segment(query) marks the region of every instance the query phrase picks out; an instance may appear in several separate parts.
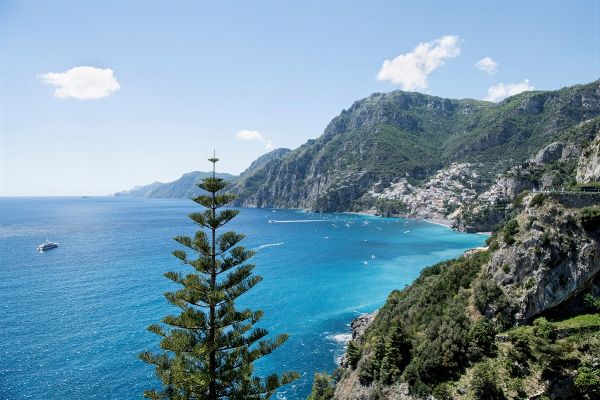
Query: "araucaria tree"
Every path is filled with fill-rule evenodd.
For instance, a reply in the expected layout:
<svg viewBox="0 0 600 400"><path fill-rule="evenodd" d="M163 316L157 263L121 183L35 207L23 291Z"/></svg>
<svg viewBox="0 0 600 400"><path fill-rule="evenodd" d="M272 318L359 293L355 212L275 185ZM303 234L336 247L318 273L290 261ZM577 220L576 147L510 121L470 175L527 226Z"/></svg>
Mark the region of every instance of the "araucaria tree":
<svg viewBox="0 0 600 400"><path fill-rule="evenodd" d="M192 270L188 273L168 272L164 275L181 286L178 291L165 293L167 300L180 309L179 314L164 317L161 324L153 324L147 328L162 338L160 344L163 351L159 353L144 352L139 356L142 360L155 366L157 375L163 383L163 390L147 390L143 396L153 399L200 399L205 400L232 399L266 399L278 388L298 378L298 373L288 371L280 376L276 374L263 378L253 376L253 362L269 354L287 340L286 334L267 339L267 330L253 326L261 319L263 312L246 309L236 309L234 301L261 281L262 277L252 274L255 265L245 263L254 253L237 244L243 239L243 235L230 231L221 233L221 228L238 214L239 210L229 209L219 210L233 200L236 196L220 193L226 186L225 180L214 177L215 163L219 160L214 157L208 160L213 164L213 175L197 185L208 194L195 197L194 201L206 209L202 212L193 213L188 216L201 227L194 237L179 236L174 239L195 254L197 258L190 258L185 251L177 250L172 253Z"/></svg>

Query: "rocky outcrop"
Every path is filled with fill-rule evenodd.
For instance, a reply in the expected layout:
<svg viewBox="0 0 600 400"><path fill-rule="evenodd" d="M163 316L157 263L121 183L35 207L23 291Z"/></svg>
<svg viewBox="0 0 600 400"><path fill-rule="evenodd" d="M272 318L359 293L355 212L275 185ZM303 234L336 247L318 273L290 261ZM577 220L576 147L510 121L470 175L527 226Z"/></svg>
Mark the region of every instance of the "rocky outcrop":
<svg viewBox="0 0 600 400"><path fill-rule="evenodd" d="M336 385L335 399L348 399L346 400L362 399L366 400L369 399L370 390L360 383L358 374L349 374L345 379L345 383L342 385ZM363 314L354 319L351 324L352 334L352 340L354 341L361 342L365 331L377 315L378 311L377 310L372 313ZM349 368L349 366L345 354L340 361L340 366L343 368Z"/></svg>
<svg viewBox="0 0 600 400"><path fill-rule="evenodd" d="M554 142L539 151L536 155L531 161L532 163L537 164L546 164L551 163L557 161L562 161L574 158L578 156L579 150L577 146L571 144L567 144L559 142Z"/></svg>
<svg viewBox="0 0 600 400"><path fill-rule="evenodd" d="M531 194L525 201L527 205L525 209L512 224L510 230L505 229L498 237L500 247L493 253L487 269L487 275L498 284L513 305L516 321L527 321L570 300L589 287L600 270L600 239L598 230L582 226L578 218L578 210L567 208L548 197L543 201ZM597 204L600 204L600 196L597 196Z"/></svg>
<svg viewBox="0 0 600 400"><path fill-rule="evenodd" d="M494 225L500 213L468 209L469 213L477 216L476 221L467 221L461 217L461 208L467 204L476 203L482 205L508 202L525 189L561 187L566 178L556 171L543 169L550 165L571 160L578 153L579 144L594 136L600 126L600 81L554 91L521 93L498 104L467 99L459 100L405 92L376 93L353 104L330 122L320 137L309 141L295 150L277 149L258 158L237 178L232 180L231 190L239 196L234 204L238 206L300 208L323 212L348 211L369 211L384 215L397 215L458 222L454 226L460 229L484 229ZM117 194L127 196L150 197L190 197L198 193L193 184L201 177L196 173L191 173L172 183L158 183ZM598 147L591 146L586 160L580 163L578 177L583 181L598 179Z"/></svg>
<svg viewBox="0 0 600 400"><path fill-rule="evenodd" d="M358 340L363 337L365 331L377 315L378 311L377 310L371 313L363 314L354 319L351 324L352 336L352 340Z"/></svg>
<svg viewBox="0 0 600 400"><path fill-rule="evenodd" d="M582 184L600 181L600 133L596 138L583 152L577 167L577 181Z"/></svg>
<svg viewBox="0 0 600 400"><path fill-rule="evenodd" d="M379 310L377 310L371 313L362 314L355 319L351 323L351 340L353 341L362 342L363 337L365 332L368 327L372 322L376 316ZM348 368L348 362L345 353L341 358L339 362L341 367Z"/></svg>
<svg viewBox="0 0 600 400"><path fill-rule="evenodd" d="M436 400L431 395L426 398L413 397L410 393L410 386L406 383L399 383L375 389L373 387L361 385L359 378L357 373L351 373L344 379L343 384L337 384L334 394L334 400L369 400L373 399L408 400Z"/></svg>

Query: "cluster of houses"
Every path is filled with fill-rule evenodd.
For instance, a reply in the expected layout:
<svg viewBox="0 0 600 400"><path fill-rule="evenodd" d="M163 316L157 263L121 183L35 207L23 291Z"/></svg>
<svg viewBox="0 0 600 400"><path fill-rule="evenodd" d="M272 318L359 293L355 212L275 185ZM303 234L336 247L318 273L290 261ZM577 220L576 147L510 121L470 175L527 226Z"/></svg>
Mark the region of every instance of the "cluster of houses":
<svg viewBox="0 0 600 400"><path fill-rule="evenodd" d="M479 176L469 163L456 163L439 171L420 187L413 186L404 178L400 178L385 187L376 184L369 194L377 198L401 201L408 210L408 215L418 218L445 220L449 215L463 204L474 200L477 196L476 187Z"/></svg>

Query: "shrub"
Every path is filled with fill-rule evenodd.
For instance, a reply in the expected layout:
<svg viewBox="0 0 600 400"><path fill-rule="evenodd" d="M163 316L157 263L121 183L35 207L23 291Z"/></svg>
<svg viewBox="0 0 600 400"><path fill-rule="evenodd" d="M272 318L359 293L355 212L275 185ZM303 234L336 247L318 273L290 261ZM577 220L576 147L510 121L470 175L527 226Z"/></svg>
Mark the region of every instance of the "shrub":
<svg viewBox="0 0 600 400"><path fill-rule="evenodd" d="M488 362L478 364L474 369L473 374L471 379L470 386L474 399L481 400L501 400L505 399L504 393L497 383L499 381L497 373L494 367Z"/></svg>
<svg viewBox="0 0 600 400"><path fill-rule="evenodd" d="M577 372L577 376L575 380L575 386L582 395L587 396L588 399L596 399L600 398L600 369L596 368L582 367Z"/></svg>
<svg viewBox="0 0 600 400"><path fill-rule="evenodd" d="M514 237L518 232L519 231L519 227L518 222L514 219L510 221L502 228L502 237L505 243L509 245L513 245L516 241Z"/></svg>
<svg viewBox="0 0 600 400"><path fill-rule="evenodd" d="M482 318L474 323L471 327L468 337L469 345L469 359L476 362L486 355L491 355L495 349L495 337L496 331L493 324L486 319Z"/></svg>
<svg viewBox="0 0 600 400"><path fill-rule="evenodd" d="M499 321L502 325L510 323L508 314L509 304L503 292L497 284L490 280L480 280L475 284L474 291L474 301L477 308L482 314L490 318L495 317L500 317Z"/></svg>
<svg viewBox="0 0 600 400"><path fill-rule="evenodd" d="M591 293L587 293L584 297L584 305L589 309L593 311L598 312L600 311L600 296L595 296Z"/></svg>
<svg viewBox="0 0 600 400"><path fill-rule="evenodd" d="M382 382L389 384L397 380L410 360L411 344L405 331L404 327L398 319L393 322L392 327L386 339L383 351L379 375ZM377 349L376 353L381 352L381 348ZM375 356L381 356L379 353Z"/></svg>
<svg viewBox="0 0 600 400"><path fill-rule="evenodd" d="M466 315L464 309L457 305L442 318L438 327L434 327L428 334L434 337L430 341L424 342L422 346L417 349L411 360L406 377L411 383L421 382L427 385L433 385L457 377L459 373L467 363L469 324L469 320Z"/></svg>
<svg viewBox="0 0 600 400"><path fill-rule="evenodd" d="M357 364L360 359L361 355L361 347L354 341L350 341L348 344L346 356L349 364L353 369L356 368Z"/></svg>
<svg viewBox="0 0 600 400"><path fill-rule="evenodd" d="M531 207L538 207L544 204L545 198L544 194L538 193L531 199L530 204Z"/></svg>
<svg viewBox="0 0 600 400"><path fill-rule="evenodd" d="M453 399L450 387L451 386L447 383L442 383L440 384L439 384L433 389L432 394L435 399L440 400L451 400Z"/></svg>
<svg viewBox="0 0 600 400"><path fill-rule="evenodd" d="M524 191L520 193L516 196L515 197L513 201L514 208L516 208L517 209L522 207L522 204L524 199L530 192L527 190Z"/></svg>
<svg viewBox="0 0 600 400"><path fill-rule="evenodd" d="M486 244L489 248L489 252L493 252L498 249L499 246L496 233L492 235L486 239Z"/></svg>
<svg viewBox="0 0 600 400"><path fill-rule="evenodd" d="M362 362L358 366L358 372L359 380L362 385L367 386L378 379L378 373L380 366L380 362L377 358L371 357L363 358Z"/></svg>
<svg viewBox="0 0 600 400"><path fill-rule="evenodd" d="M531 340L530 336L524 329L517 329L509 333L509 339L512 345L508 352L509 372L514 376L525 376L528 372L529 359L532 357Z"/></svg>
<svg viewBox="0 0 600 400"><path fill-rule="evenodd" d="M532 288L535 284L535 279L533 277L529 277L525 284L525 288L528 290Z"/></svg>
<svg viewBox="0 0 600 400"><path fill-rule="evenodd" d="M544 317L541 317L536 319L533 323L533 332L535 336L542 339L553 340L556 329L554 324L550 322Z"/></svg>
<svg viewBox="0 0 600 400"><path fill-rule="evenodd" d="M580 209L578 214L578 218L582 226L587 229L598 228L600 225L600 206L591 206L593 207L588 207Z"/></svg>
<svg viewBox="0 0 600 400"><path fill-rule="evenodd" d="M551 237L549 233L548 232L544 232L542 235L541 240L543 248L544 247L549 247L551 243Z"/></svg>
<svg viewBox="0 0 600 400"><path fill-rule="evenodd" d="M307 400L332 400L334 397L335 385L333 380L331 376L326 373L316 373L314 377L313 385L312 390Z"/></svg>

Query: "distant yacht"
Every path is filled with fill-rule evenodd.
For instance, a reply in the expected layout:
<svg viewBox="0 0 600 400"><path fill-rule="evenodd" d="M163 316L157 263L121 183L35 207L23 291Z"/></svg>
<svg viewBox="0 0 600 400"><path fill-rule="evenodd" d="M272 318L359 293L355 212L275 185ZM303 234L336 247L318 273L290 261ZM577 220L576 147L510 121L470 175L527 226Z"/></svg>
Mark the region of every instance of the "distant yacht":
<svg viewBox="0 0 600 400"><path fill-rule="evenodd" d="M53 249L58 247L58 243L52 242L51 242L46 239L47 240L43 243L37 246L37 250L41 252L48 250Z"/></svg>

